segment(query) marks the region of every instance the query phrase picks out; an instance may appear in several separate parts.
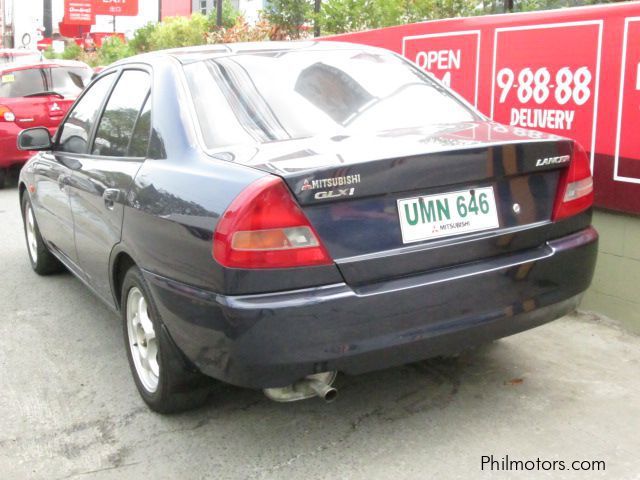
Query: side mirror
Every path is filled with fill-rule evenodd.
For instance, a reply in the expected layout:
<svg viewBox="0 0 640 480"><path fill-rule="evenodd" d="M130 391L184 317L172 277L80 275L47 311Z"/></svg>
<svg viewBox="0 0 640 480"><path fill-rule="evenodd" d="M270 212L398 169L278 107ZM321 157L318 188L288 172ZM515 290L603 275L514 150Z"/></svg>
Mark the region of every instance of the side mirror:
<svg viewBox="0 0 640 480"><path fill-rule="evenodd" d="M49 130L44 127L37 127L26 129L20 132L18 136L17 143L18 149L23 151L42 150L50 150L52 147L52 139Z"/></svg>

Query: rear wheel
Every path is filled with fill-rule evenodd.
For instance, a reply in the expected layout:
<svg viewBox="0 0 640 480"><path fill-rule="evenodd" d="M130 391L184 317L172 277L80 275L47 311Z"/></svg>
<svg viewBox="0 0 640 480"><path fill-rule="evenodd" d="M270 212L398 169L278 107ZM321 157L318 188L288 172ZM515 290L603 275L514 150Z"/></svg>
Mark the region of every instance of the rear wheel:
<svg viewBox="0 0 640 480"><path fill-rule="evenodd" d="M50 252L43 239L40 232L34 215L32 206L27 194L25 193L22 199L22 207L25 236L29 258L33 270L40 275L47 275L62 271L64 268L58 259Z"/></svg>
<svg viewBox="0 0 640 480"><path fill-rule="evenodd" d="M122 288L122 309L123 330L128 359L136 386L142 398L152 410L161 413L172 413L197 407L206 402L209 392L210 380L190 367L182 354L172 341L161 321L157 309L147 285L139 269L133 265L125 275Z"/></svg>

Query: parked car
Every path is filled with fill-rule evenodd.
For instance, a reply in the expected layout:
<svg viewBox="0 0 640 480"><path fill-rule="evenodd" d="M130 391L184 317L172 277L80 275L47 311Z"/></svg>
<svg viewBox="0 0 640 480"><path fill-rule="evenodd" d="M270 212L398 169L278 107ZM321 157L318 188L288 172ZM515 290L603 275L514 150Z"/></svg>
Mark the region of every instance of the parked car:
<svg viewBox="0 0 640 480"><path fill-rule="evenodd" d="M264 389L268 397L285 402L317 395L331 401L337 392L331 384L337 371L355 374L454 352L540 325L573 311L591 280L596 259L598 235L591 225L593 185L585 150L571 140L493 123L456 95L400 56L376 48L340 43L267 43L174 50L143 55L118 62L102 71L74 105L52 140L47 129L29 129L20 134L20 148L40 151L22 169L19 185L28 252L33 270L43 276L66 266L121 317L128 359L139 394L154 411L171 412L204 402L207 376L242 387Z"/></svg>
<svg viewBox="0 0 640 480"><path fill-rule="evenodd" d="M16 143L17 135L22 129L37 126L46 127L53 133L69 108L93 75L92 69L82 62L58 60L52 61L17 62L0 65L0 188L2 188L7 171L10 167L23 165L30 156L29 152L18 151Z"/></svg>

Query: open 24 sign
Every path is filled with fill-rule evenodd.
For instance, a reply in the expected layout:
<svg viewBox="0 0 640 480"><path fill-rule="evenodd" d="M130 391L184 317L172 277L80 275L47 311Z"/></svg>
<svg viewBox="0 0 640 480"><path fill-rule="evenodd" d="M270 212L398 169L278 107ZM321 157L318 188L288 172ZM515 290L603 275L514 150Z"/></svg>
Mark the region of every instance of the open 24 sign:
<svg viewBox="0 0 640 480"><path fill-rule="evenodd" d="M502 28L496 28L492 86L492 116L496 121L521 127L542 130L553 134L570 136L576 139L593 153L596 123L596 109L598 93L602 27L601 20L558 24L548 24ZM559 56L558 50L567 53Z"/></svg>
<svg viewBox="0 0 640 480"><path fill-rule="evenodd" d="M422 69L458 93L470 103L477 106L478 98L479 63L480 34L479 30L473 30L408 36L403 38L402 52L405 57L411 60Z"/></svg>

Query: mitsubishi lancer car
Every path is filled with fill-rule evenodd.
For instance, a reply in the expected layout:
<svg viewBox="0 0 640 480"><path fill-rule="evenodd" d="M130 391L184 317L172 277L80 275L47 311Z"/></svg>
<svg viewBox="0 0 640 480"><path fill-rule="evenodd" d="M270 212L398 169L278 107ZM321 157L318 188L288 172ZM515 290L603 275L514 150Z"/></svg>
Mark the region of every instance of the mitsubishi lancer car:
<svg viewBox="0 0 640 480"><path fill-rule="evenodd" d="M37 151L21 171L19 189L28 255L33 270L41 276L68 269L121 317L125 349L138 392L151 409L167 413L201 405L210 391L211 379L263 391L273 400L290 401L316 396L332 401L338 392L332 384L337 372L353 375L453 353L544 324L573 311L592 280L599 236L591 225L593 184L586 152L572 140L492 122L451 91L400 56L374 47L332 42L268 43L209 46L151 53L123 60L104 69L76 101L52 138L46 128L27 129L19 137L20 149Z"/></svg>

